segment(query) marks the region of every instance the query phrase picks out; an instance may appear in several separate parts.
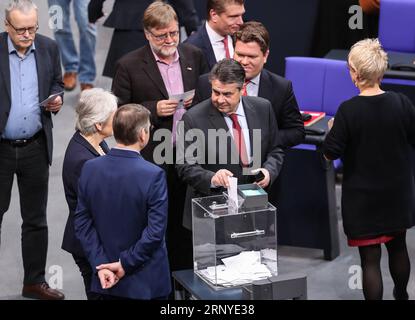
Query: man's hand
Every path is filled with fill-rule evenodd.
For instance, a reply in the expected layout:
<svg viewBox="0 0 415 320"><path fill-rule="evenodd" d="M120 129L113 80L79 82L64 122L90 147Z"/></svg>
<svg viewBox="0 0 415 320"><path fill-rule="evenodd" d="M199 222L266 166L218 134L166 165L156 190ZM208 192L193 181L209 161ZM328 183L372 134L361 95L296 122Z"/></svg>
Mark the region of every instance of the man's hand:
<svg viewBox="0 0 415 320"><path fill-rule="evenodd" d="M229 182L228 177L234 176L233 175L233 173L228 170L224 169L220 169L222 170L217 171L211 180L211 184L215 186L215 187L219 187L220 186L228 188L229 186Z"/></svg>
<svg viewBox="0 0 415 320"><path fill-rule="evenodd" d="M102 288L104 289L108 289L114 286L119 280L115 274L111 271L107 269L103 269L98 271L98 275L101 285Z"/></svg>
<svg viewBox="0 0 415 320"><path fill-rule="evenodd" d="M256 170L251 171L254 173L258 173L258 171L261 171L263 173L264 177L261 181L255 183L262 188L266 188L269 185L270 181L270 175L268 170L264 168L260 168Z"/></svg>
<svg viewBox="0 0 415 320"><path fill-rule="evenodd" d="M57 113L61 108L62 104L62 100L61 96L57 96L54 100L50 102L45 106L45 110L48 111Z"/></svg>
<svg viewBox="0 0 415 320"><path fill-rule="evenodd" d="M161 100L157 102L157 115L161 117L163 117L170 116L174 114L178 105L178 101L174 100Z"/></svg>
<svg viewBox="0 0 415 320"><path fill-rule="evenodd" d="M100 270L107 269L115 273L116 277L119 279L120 279L125 276L125 271L122 266L120 261L119 261L111 263L103 264L102 264L96 267L97 270Z"/></svg>
<svg viewBox="0 0 415 320"><path fill-rule="evenodd" d="M88 9L88 19L90 23L94 23L100 18L103 16L104 16L103 9L103 2L106 0L92 0L89 2Z"/></svg>

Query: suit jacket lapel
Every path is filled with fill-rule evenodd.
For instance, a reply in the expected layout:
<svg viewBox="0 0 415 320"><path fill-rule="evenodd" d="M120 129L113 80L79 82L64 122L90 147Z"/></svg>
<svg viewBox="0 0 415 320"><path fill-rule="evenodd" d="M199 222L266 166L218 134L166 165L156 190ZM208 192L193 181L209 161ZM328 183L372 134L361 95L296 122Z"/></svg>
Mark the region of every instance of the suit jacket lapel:
<svg viewBox="0 0 415 320"><path fill-rule="evenodd" d="M247 99L244 97L242 97L242 101L246 117L249 130L250 142L250 149L252 154L253 146L253 130L256 129L260 129L261 127L260 121L257 116L255 112L255 108L253 104Z"/></svg>
<svg viewBox="0 0 415 320"><path fill-rule="evenodd" d="M208 61L208 65L213 67L216 63L216 59L212 45L206 29L206 25L203 25L202 28L201 36L203 41L203 45L205 49L205 53L206 51L208 53L206 57Z"/></svg>
<svg viewBox="0 0 415 320"><path fill-rule="evenodd" d="M180 64L183 82L184 93L185 92L194 89L194 83L193 78L194 78L193 74L195 69L194 60L187 56L181 48L179 45L178 50L180 58Z"/></svg>
<svg viewBox="0 0 415 320"><path fill-rule="evenodd" d="M143 58L143 68L145 72L151 80L160 91L165 98L166 99L168 99L168 94L167 90L165 86L156 61L154 57L153 53L149 45L147 45L147 53Z"/></svg>
<svg viewBox="0 0 415 320"><path fill-rule="evenodd" d="M259 86L258 96L266 99L270 101L272 101L273 95L273 90L275 90L275 88L272 88L272 84L269 78L269 76L265 70L262 70L260 77L260 81Z"/></svg>
<svg viewBox="0 0 415 320"><path fill-rule="evenodd" d="M216 130L220 130L221 129L227 131L225 132L229 132L229 128L225 120L223 115L211 104L211 107L209 115L209 119L211 123ZM230 155L233 151L232 159L239 159L239 155L235 145L235 148L232 148L230 143L227 143L226 150L226 151L219 147L222 147L219 143L218 141L216 145L216 149L219 153L224 152L228 155ZM234 139L231 139L231 140L233 144Z"/></svg>
<svg viewBox="0 0 415 320"><path fill-rule="evenodd" d="M47 55L48 54L44 47L39 43L35 37L35 57L37 70L38 82L39 98L39 102L44 100L45 99L49 96L49 92L44 91L46 90L45 85L46 79L45 81L44 75L46 75L49 73L49 69Z"/></svg>
<svg viewBox="0 0 415 320"><path fill-rule="evenodd" d="M2 75L4 84L5 84L7 93L8 93L9 103L6 103L6 106L10 107L11 91L10 74L9 57L7 39L7 33L3 32L0 36L0 75Z"/></svg>

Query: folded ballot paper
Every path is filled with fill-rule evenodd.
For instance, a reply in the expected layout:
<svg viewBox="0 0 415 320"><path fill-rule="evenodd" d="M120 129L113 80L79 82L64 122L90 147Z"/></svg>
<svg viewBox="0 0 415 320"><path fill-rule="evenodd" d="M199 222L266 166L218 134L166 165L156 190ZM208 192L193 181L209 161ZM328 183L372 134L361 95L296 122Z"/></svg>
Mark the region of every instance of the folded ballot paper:
<svg viewBox="0 0 415 320"><path fill-rule="evenodd" d="M272 274L267 266L261 263L261 251L244 251L237 255L222 259L223 265L219 265L200 270L201 275L214 284L219 286L228 287L236 286L251 283L256 280L264 279L272 276ZM276 254L275 249L273 254L272 249L266 249L268 258L275 260Z"/></svg>

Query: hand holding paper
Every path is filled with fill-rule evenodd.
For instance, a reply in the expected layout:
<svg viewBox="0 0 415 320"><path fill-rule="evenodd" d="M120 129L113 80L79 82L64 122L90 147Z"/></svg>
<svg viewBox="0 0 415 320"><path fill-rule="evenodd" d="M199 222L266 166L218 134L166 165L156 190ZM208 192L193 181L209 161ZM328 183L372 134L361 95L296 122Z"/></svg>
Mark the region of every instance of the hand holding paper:
<svg viewBox="0 0 415 320"><path fill-rule="evenodd" d="M56 93L51 95L46 99L39 103L39 107L40 106L44 107L46 111L54 112L58 112L60 109L62 105L62 100L61 95L65 92L61 91L63 92Z"/></svg>
<svg viewBox="0 0 415 320"><path fill-rule="evenodd" d="M169 96L169 100L173 100L178 101L178 105L177 108L186 108L190 107L195 94L195 90L193 89L182 94L178 94L172 95Z"/></svg>

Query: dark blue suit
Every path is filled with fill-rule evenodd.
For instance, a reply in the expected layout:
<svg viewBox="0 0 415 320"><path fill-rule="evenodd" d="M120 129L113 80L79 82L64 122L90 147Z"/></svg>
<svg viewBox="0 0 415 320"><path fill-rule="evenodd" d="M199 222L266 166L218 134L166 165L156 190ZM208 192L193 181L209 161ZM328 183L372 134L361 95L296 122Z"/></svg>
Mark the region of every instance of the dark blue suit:
<svg viewBox="0 0 415 320"><path fill-rule="evenodd" d="M145 160L136 152L128 150L112 149L107 155L85 162L79 182L78 199L78 204L75 216L75 224L76 234L92 267L105 263L120 261L127 274L111 289L105 290L101 288L97 274L92 278L91 290L95 292L134 299L151 299L166 296L171 292L170 273L165 242L165 234L167 223L167 189L165 173L161 168Z"/></svg>
<svg viewBox="0 0 415 320"><path fill-rule="evenodd" d="M184 41L195 46L201 49L203 53L208 64L209 70L211 70L216 63L216 58L214 53L213 48L208 35L205 24L202 24L196 32L192 34Z"/></svg>

